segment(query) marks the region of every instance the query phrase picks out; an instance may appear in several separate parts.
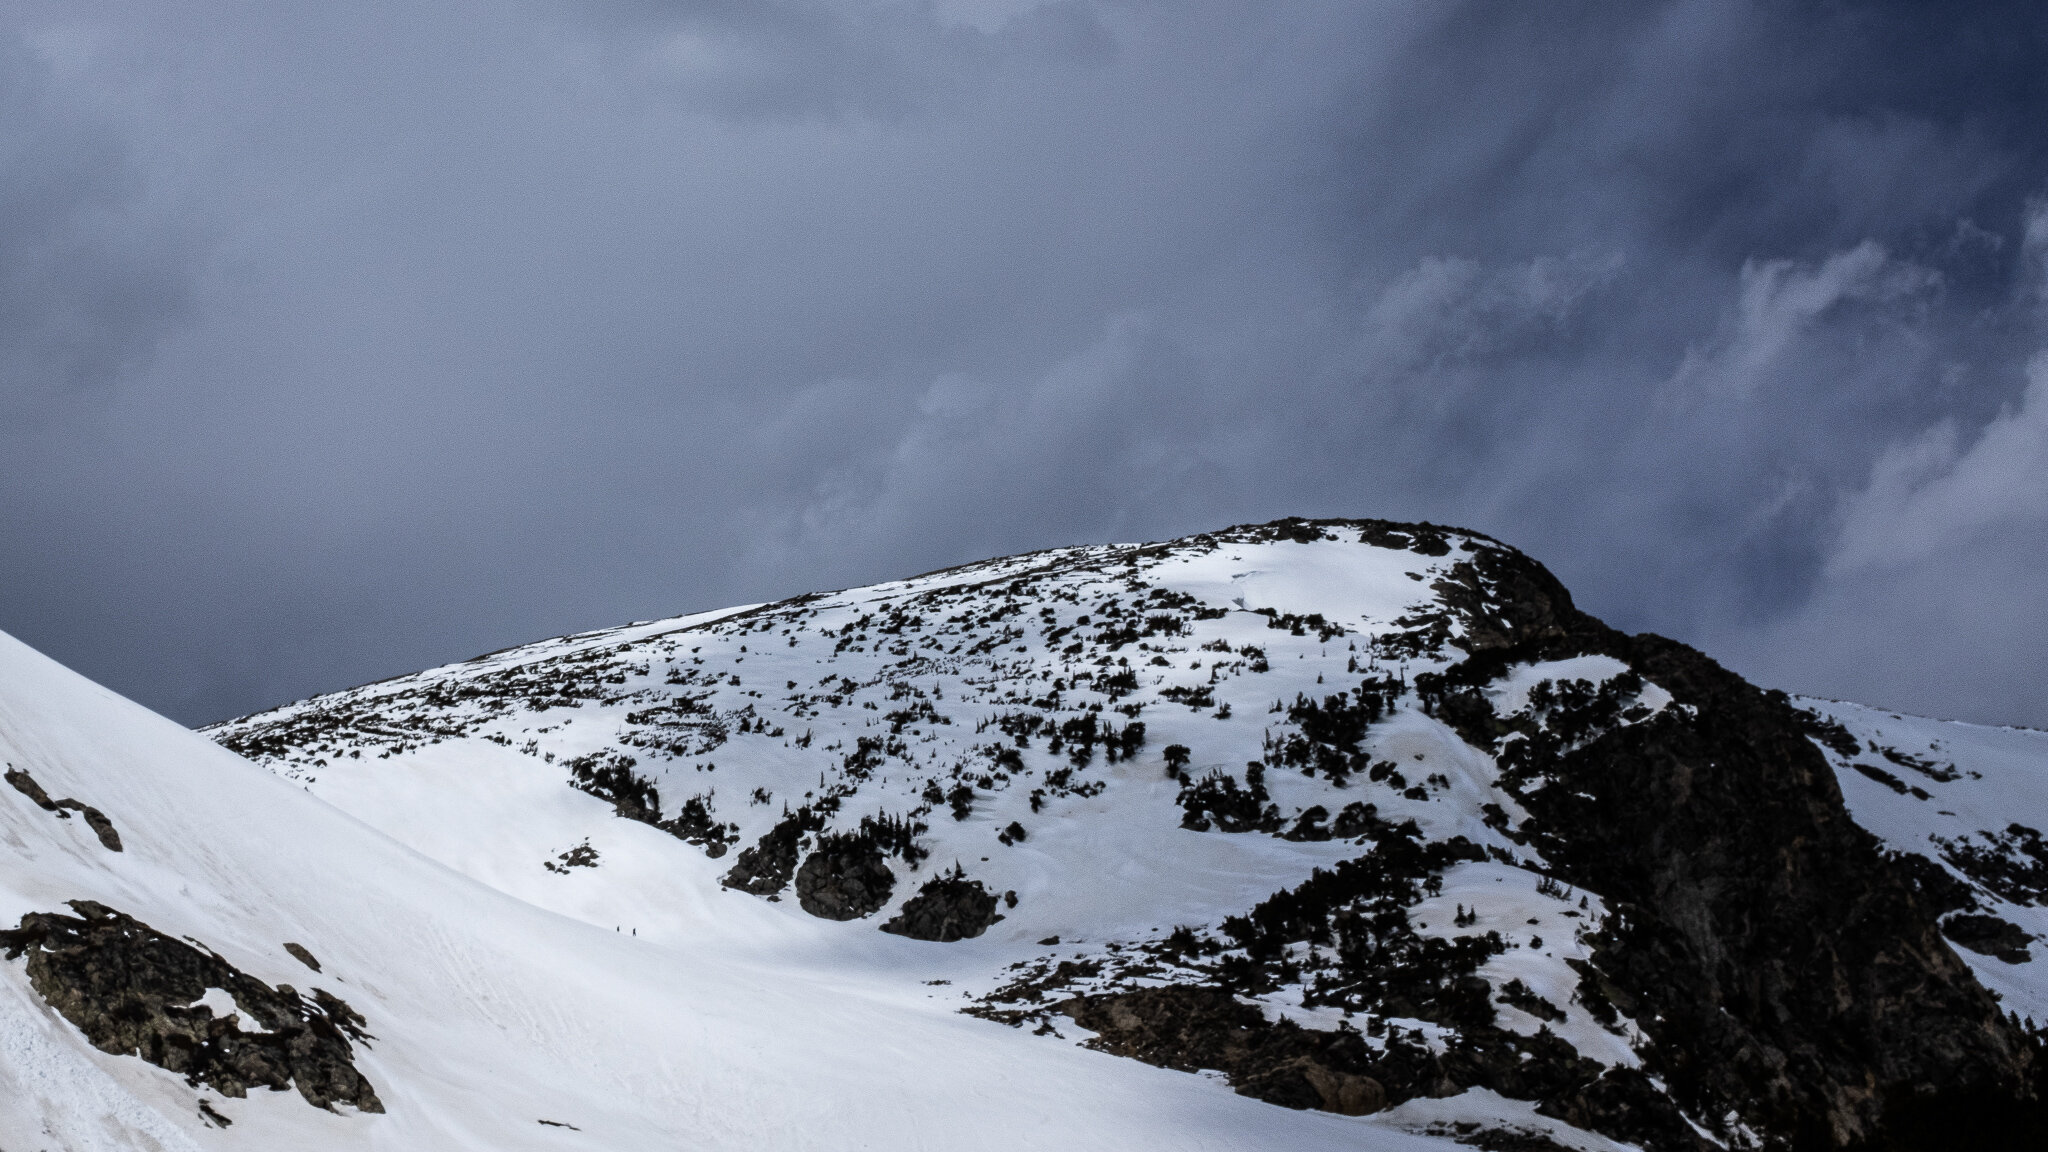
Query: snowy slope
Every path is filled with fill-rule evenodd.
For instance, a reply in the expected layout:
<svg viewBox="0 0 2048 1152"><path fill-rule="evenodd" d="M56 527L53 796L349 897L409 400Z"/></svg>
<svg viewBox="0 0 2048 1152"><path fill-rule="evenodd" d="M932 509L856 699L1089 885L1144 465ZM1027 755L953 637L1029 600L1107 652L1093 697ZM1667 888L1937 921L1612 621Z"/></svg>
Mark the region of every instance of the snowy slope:
<svg viewBox="0 0 2048 1152"><path fill-rule="evenodd" d="M2048 1023L2048 941L2048 847L2041 838L2048 832L2048 732L1912 717L1842 702L1801 698L1798 703L1839 726L1855 744L1828 749L1852 814L1894 851L1921 856L1953 877L1959 886L1945 924L1961 956L2010 1011ZM1990 917L2013 926L1988 940L1957 930L1957 917Z"/></svg>
<svg viewBox="0 0 2048 1152"><path fill-rule="evenodd" d="M1026 943L1054 932L1097 939L1151 917L1163 926L1239 908L1314 864L1347 857L1348 845L1200 835L1180 828L1179 783L1163 771L1162 749L1177 743L1193 748L1189 777L1259 759L1273 701L1325 690L1322 677L1348 665L1393 670L1435 667L1433 659L1374 656L1369 638L1432 597L1419 578L1435 579L1440 561L1360 544L1307 567L1281 541L1157 559L1136 576L1120 549L1073 549L779 605L648 624L541 644L284 708L226 726L216 734L313 792L455 868L530 901L603 926L631 923L653 936L700 931L695 915L655 910L682 900L716 898L715 881L733 862L613 817L613 805L566 788L565 763L631 757L630 771L658 787L665 816L699 797L740 848L780 822L787 807L840 791L833 827L854 826L863 815L917 813L932 858L1021 898L987 942ZM1040 734L1021 747L996 725L1002 717L1035 714L1146 730L1139 756L1111 764L1102 753L1057 785L1045 778L1073 765ZM1474 811L1373 791L1383 810L1484 836ZM1258 609L1320 611L1345 630L1327 641L1274 628ZM1292 812L1340 793L1321 781L1274 780L1274 797ZM1393 738L1456 757L1449 733L1416 714ZM588 838L601 864L562 878L542 863ZM1173 618L1186 633L1135 638L1112 649L1098 638L1123 626L1142 632L1151 618ZM1229 607L1207 621L1147 599L1157 589ZM932 780L974 790L966 818L922 796ZM846 766L864 738L879 742L883 766L864 776ZM1006 771L988 753L1015 745L1024 768ZM998 835L1017 822L1031 839L1006 847ZM1125 673L1134 683L1122 693L1098 685ZM808 929L810 921L791 906L780 917ZM1184 687L1194 708L1165 698Z"/></svg>
<svg viewBox="0 0 2048 1152"><path fill-rule="evenodd" d="M1890 1115L1886 1083L2005 1092L2027 1056L1971 973L2019 1005L2034 967L1947 949L1926 906L1847 828L1837 774L1857 816L1892 837L1838 753L1815 751L1815 725L1683 649L1605 631L1529 560L1485 537L1427 526L1286 521L1151 545L1058 549L857 589L547 641L247 717L210 734L273 771L275 779L26 656L6 697L71 692L47 719L11 725L51 749L29 767L48 792L102 808L132 846L118 858L26 799L6 812L30 834L79 842L67 871L25 864L17 914L84 896L207 944L262 981L310 984L280 942L305 943L378 1038L358 1062L388 1111L333 1117L285 1095L212 1102L235 1126L204 1128L181 1077L87 1048L7 970L47 1037L202 1144L331 1138L336 1146L635 1148L636 1141L758 1147L1446 1147L1747 1147L1818 1122L1846 1143ZM1839 1010L1778 953L1800 934L1859 994ZM1689 958L1704 949L1782 998L1758 1002ZM109 887L140 860L168 853L156 888ZM1692 1012L1717 1013L1720 1049L1691 1043ZM1901 1036L1876 1071L1854 1054ZM9 1114L27 1124L76 1109L58 1104ZM82 732L132 734L96 754ZM1889 916L1876 932L1833 909ZM1904 983L1924 990L1908 1003L1877 992ZM2007 774L2041 763L2015 744Z"/></svg>
<svg viewBox="0 0 2048 1152"><path fill-rule="evenodd" d="M889 970L895 959L878 947L859 964L822 963L827 925L796 920L762 901L716 895L687 876L658 890L668 931L634 937L546 910L444 867L293 785L62 669L9 638L0 638L0 757L56 797L73 797L105 814L124 846L110 852L79 819L60 818L12 789L0 790L0 916L63 910L65 900L96 900L172 936L191 937L261 982L325 989L359 1010L374 1038L355 1054L386 1111L317 1110L291 1091L230 1100L134 1057L97 1052L26 984L21 960L5 964L0 989L0 1146L11 1149L370 1148L436 1149L833 1148L1334 1148L1427 1146L1375 1121L1274 1109L1185 1076L1060 1045L1017 1044L1007 1030L952 1013ZM319 959L318 976L281 949L289 940ZM604 841L627 864L636 848L630 838ZM233 1124L223 1129L200 1114L201 1101ZM576 806L562 805L558 818L573 831ZM453 808L449 823L477 814Z"/></svg>

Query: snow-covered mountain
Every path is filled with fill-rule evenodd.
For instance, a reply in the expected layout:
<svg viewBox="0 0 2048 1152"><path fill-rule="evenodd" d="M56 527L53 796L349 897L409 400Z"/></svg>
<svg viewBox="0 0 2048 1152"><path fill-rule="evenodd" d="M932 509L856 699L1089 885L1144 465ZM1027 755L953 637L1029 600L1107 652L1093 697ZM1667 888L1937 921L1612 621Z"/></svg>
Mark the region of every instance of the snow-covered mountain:
<svg viewBox="0 0 2048 1152"><path fill-rule="evenodd" d="M245 717L209 734L268 773L9 644L0 654L0 752L15 772L0 821L8 840L0 1067L0 1147L749 1148L1612 1148L2037 1146L2048 982L2034 963L2048 938L2048 734L1926 721L1758 691L1681 644L1607 630L1534 561L1484 536L1425 525L1293 520L1148 545L1065 549L967 566L889 584L562 638Z"/></svg>

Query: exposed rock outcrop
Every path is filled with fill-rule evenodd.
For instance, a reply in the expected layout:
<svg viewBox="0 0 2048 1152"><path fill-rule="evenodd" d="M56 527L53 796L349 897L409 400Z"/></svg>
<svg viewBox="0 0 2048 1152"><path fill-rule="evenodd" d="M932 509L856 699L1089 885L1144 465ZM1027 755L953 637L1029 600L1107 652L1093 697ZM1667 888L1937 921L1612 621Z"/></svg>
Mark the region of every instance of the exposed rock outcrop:
<svg viewBox="0 0 2048 1152"><path fill-rule="evenodd" d="M61 819L68 819L71 812L76 811L107 850L115 852L123 851L122 841L111 821L98 809L71 798L53 800L26 770L10 766L5 773L6 781L42 809L53 813Z"/></svg>
<svg viewBox="0 0 2048 1152"><path fill-rule="evenodd" d="M2029 946L2034 938L2016 925L1999 917L1982 914L1965 913L1952 916L1942 922L1941 929L1944 936L1958 946L2014 964L2030 962L2032 958Z"/></svg>
<svg viewBox="0 0 2048 1152"><path fill-rule="evenodd" d="M857 834L822 836L795 876L795 887L800 906L811 915L843 922L871 915L887 905L894 886L894 877L879 846L869 837Z"/></svg>
<svg viewBox="0 0 2048 1152"><path fill-rule="evenodd" d="M1808 723L1782 694L1762 691L1685 645L1654 635L1625 635L1576 610L1563 586L1527 556L1504 549L1481 551L1438 589L1464 625L1467 658L1438 679L1417 678L1426 702L1470 742L1502 756L1505 783L1532 816L1513 831L1572 882L1602 893L1614 912L1599 938L1594 965L1637 1004L1635 1018L1651 1039L1645 1062L1695 1118L1739 1117L1773 1144L1797 1147L1889 1146L1892 1112L1982 1109L1985 1099L2002 1100L2018 1124L2040 1124L2040 1103L2030 1098L2035 1045L1947 947L1935 923L1942 908L1848 816L1833 771L1808 737ZM1611 655L1671 694L1676 704L1639 723L1583 726L1575 742L1517 728L1495 714L1480 690L1517 661L1553 660L1581 655Z"/></svg>
<svg viewBox="0 0 2048 1152"><path fill-rule="evenodd" d="M1111 995L1076 997L1059 1007L1079 1025L1096 1033L1087 1046L1185 1072L1212 1068L1226 1073L1239 1093L1291 1108L1318 1108L1351 1116L1379 1111L1390 1103L1384 1086L1362 1071L1372 1064L1371 1051L1356 1032L1311 1032L1292 1025L1268 1022L1258 1007L1238 1002L1229 992L1215 988L1172 986Z"/></svg>
<svg viewBox="0 0 2048 1152"><path fill-rule="evenodd" d="M757 843L741 851L734 865L721 880L722 885L758 896L773 896L788 885L796 869L804 838L824 828L826 816L806 805L787 815L758 839Z"/></svg>
<svg viewBox="0 0 2048 1152"><path fill-rule="evenodd" d="M1315 1108L1350 1115L1370 1113L1411 1098L1452 1096L1471 1087L1485 1087L1517 1098L1541 1100L1540 1110L1565 1122L1649 1146L1706 1151L1714 1146L1697 1136L1643 1072L1600 1066L1549 1033L1522 1037L1485 1026L1467 1030L1440 1053L1416 1037L1389 1034L1376 1045L1351 1028L1318 1032L1266 1016L1223 989L1183 985L1073 998L1059 1010L1095 1034L1088 1046L1180 1070L1213 1069L1225 1073L1238 1093L1290 1108Z"/></svg>
<svg viewBox="0 0 2048 1152"><path fill-rule="evenodd" d="M218 956L162 934L131 917L89 900L70 901L78 916L29 912L13 930L0 931L0 945L10 961L27 953L27 973L34 989L103 1052L136 1056L231 1097L244 1097L251 1088L296 1089L310 1103L325 1110L344 1102L366 1112L384 1111L373 1088L354 1066L350 1040L365 1041L364 1019L342 1000L321 989L305 997L288 985L270 986L238 970ZM219 1018L202 1000L210 988L225 991L239 1010Z"/></svg>
<svg viewBox="0 0 2048 1152"><path fill-rule="evenodd" d="M923 941L950 942L979 936L1000 917L996 911L998 899L977 880L969 880L957 869L952 873L931 878L902 906L897 915L881 926L883 931Z"/></svg>

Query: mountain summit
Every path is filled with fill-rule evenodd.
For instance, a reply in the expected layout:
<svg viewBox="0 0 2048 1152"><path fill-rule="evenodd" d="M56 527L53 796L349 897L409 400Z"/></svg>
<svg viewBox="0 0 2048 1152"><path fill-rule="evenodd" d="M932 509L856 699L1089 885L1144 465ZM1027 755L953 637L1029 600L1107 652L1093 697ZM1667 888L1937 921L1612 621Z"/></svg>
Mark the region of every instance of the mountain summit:
<svg viewBox="0 0 2048 1152"><path fill-rule="evenodd" d="M554 639L242 718L207 733L271 777L19 652L0 691L0 735L19 802L0 811L24 856L9 876L15 1012L40 1011L43 1043L91 1066L190 1147L291 1132L299 1147L840 1147L882 1141L913 1147L1915 1148L2040 1146L2048 986L2031 962L2048 927L2048 734L1926 721L1759 690L1681 643L1607 629L1534 560L1483 535L1424 524L1292 519L1155 544L1055 549L858 589ZM46 1125L77 1100L17 1095L7 1109ZM47 681L66 699L46 716L12 706Z"/></svg>

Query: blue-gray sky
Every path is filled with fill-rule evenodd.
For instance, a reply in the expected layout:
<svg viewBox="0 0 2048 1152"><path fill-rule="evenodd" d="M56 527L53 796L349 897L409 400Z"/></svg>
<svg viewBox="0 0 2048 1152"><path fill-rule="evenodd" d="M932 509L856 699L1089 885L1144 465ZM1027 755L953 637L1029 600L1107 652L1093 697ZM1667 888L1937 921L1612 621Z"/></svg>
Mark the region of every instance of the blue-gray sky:
<svg viewBox="0 0 2048 1152"><path fill-rule="evenodd" d="M2048 11L2035 4L1274 2L759 0L371 0L335 6L212 0L0 2L0 628L190 724L551 634L873 580L1050 544L1158 538L1285 514L1421 517L1487 530L1543 558L1603 618L1689 640L1764 683L1968 719L2048 724L2048 182Z"/></svg>

